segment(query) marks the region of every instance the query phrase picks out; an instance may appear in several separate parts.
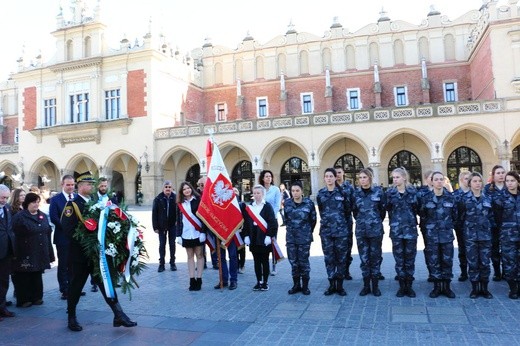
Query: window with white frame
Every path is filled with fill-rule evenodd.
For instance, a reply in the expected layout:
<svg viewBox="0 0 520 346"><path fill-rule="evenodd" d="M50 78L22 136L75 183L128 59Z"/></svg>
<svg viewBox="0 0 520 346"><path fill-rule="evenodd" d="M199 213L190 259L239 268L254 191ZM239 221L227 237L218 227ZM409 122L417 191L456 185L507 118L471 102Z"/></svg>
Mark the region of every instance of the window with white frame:
<svg viewBox="0 0 520 346"><path fill-rule="evenodd" d="M457 83L455 82L446 82L445 81L443 91L444 89L444 101L447 102L458 102Z"/></svg>
<svg viewBox="0 0 520 346"><path fill-rule="evenodd" d="M19 129L17 126L14 130L14 143L19 143Z"/></svg>
<svg viewBox="0 0 520 346"><path fill-rule="evenodd" d="M89 120L89 93L79 93L77 94L69 95L69 123L76 123L85 122Z"/></svg>
<svg viewBox="0 0 520 346"><path fill-rule="evenodd" d="M347 89L347 106L348 110L358 110L362 108L361 98L360 89L358 88L349 88L351 89Z"/></svg>
<svg viewBox="0 0 520 346"><path fill-rule="evenodd" d="M113 90L109 90L105 91L105 116L106 120L120 119L121 113L121 104L120 89L115 89Z"/></svg>
<svg viewBox="0 0 520 346"><path fill-rule="evenodd" d="M302 93L301 96L301 100L302 114L310 114L314 112L313 94L311 93Z"/></svg>
<svg viewBox="0 0 520 346"><path fill-rule="evenodd" d="M227 119L227 104L225 103L217 103L215 106L215 110L216 122L225 122Z"/></svg>
<svg viewBox="0 0 520 346"><path fill-rule="evenodd" d="M52 126L56 125L56 98L51 98L49 99L45 99L44 102L44 113L43 126L46 127Z"/></svg>
<svg viewBox="0 0 520 346"><path fill-rule="evenodd" d="M268 116L268 101L267 97L258 97L256 98L257 108L257 117L260 118L264 118Z"/></svg>
<svg viewBox="0 0 520 346"><path fill-rule="evenodd" d="M406 86L398 86L394 88L395 105L398 106L406 106L408 105L407 88Z"/></svg>

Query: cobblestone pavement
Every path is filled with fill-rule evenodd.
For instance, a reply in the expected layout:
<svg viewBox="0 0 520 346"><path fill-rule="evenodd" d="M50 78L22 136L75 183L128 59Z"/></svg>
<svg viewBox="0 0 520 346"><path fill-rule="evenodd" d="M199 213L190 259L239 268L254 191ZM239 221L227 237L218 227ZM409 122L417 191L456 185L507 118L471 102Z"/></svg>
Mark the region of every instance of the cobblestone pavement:
<svg viewBox="0 0 520 346"><path fill-rule="evenodd" d="M158 253L156 237L149 226L145 238L150 256L149 269L138 278L140 289L133 291L132 300L126 295L120 294L120 301L126 313L140 324L135 328L112 328L112 314L99 293L91 293L89 284L85 288L87 295L81 298L78 308L78 319L85 329L79 333L70 332L66 327L66 303L59 298L55 267L44 274L45 303L41 306L26 308L11 308L18 316L0 321L0 345L33 345L44 342L60 345L71 344L94 345L341 345L345 344L364 345L502 345L520 345L520 302L508 299L506 282L493 282L489 285L495 299L469 299L470 282L459 283L454 277L453 289L458 296L454 299L443 298L432 299L428 297L432 284L426 282L426 272L422 250L417 255L417 271L414 286L418 298L396 298L397 282L393 279L395 274L390 242L386 235L383 247L384 255L382 270L387 279L380 283L382 297L360 297L361 277L356 247L351 269L354 280L346 282L347 296L324 296L323 292L328 284L317 230L311 250L311 295L288 295L287 291L292 285L288 260L277 265L277 275L269 278L269 292L253 292L251 288L255 284L252 257L249 251L245 274L239 274L237 291L216 290L212 287L218 282L218 271L209 269L204 272L202 290L190 293L187 289L189 282L184 249L177 247L177 272L157 272ZM146 208L134 208L133 214L149 225L150 211ZM285 245L284 228L280 228L279 243ZM456 259L453 271L457 277L459 273ZM12 288L7 296L12 300ZM424 247L419 241L419 250Z"/></svg>

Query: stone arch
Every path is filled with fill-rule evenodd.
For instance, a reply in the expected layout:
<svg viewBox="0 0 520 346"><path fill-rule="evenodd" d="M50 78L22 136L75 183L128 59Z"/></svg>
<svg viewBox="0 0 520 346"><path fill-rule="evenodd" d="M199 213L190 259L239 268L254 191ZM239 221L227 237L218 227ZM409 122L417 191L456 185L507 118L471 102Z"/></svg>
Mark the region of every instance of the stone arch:
<svg viewBox="0 0 520 346"><path fill-rule="evenodd" d="M340 156L347 153L352 154L362 160L363 164L367 167L369 159L368 157L369 147L358 137L348 133L337 133L323 141L317 150L317 154L320 159L320 166L324 168L331 167Z"/></svg>
<svg viewBox="0 0 520 346"><path fill-rule="evenodd" d="M223 70L222 63L218 62L214 64L214 83L217 84L222 84L223 82Z"/></svg>
<svg viewBox="0 0 520 346"><path fill-rule="evenodd" d="M391 160L400 152L409 152L417 158L421 165L421 170L433 168L431 161L431 148L430 141L421 133L412 129L404 128L393 132L384 138L380 144L379 157L379 161L382 168L380 171L380 182L388 183L388 168ZM385 178L381 177L384 173Z"/></svg>
<svg viewBox="0 0 520 346"><path fill-rule="evenodd" d="M299 55L299 71L300 75L305 75L309 74L309 55L307 51L306 50L302 50Z"/></svg>
<svg viewBox="0 0 520 346"><path fill-rule="evenodd" d="M149 173L145 170L151 169L150 164L144 158L139 159L129 152L125 150L121 150L112 154L106 161L106 165L103 171L103 175L109 179L110 188L117 194L120 200L123 199L128 204L140 203L138 196L139 193L142 193L143 188L142 183L142 175Z"/></svg>
<svg viewBox="0 0 520 346"><path fill-rule="evenodd" d="M429 43L428 38L424 37L421 37L418 41L419 62L423 57L426 61L430 62Z"/></svg>
<svg viewBox="0 0 520 346"><path fill-rule="evenodd" d="M379 45L375 42L371 42L369 45L369 66L372 66L377 63L380 62L379 55Z"/></svg>
<svg viewBox="0 0 520 346"><path fill-rule="evenodd" d="M44 187L48 190L58 190L61 184L61 175L58 166L54 160L50 158L45 156L46 157L41 157L34 162L30 168L26 181L33 184L37 184L39 188Z"/></svg>
<svg viewBox="0 0 520 346"><path fill-rule="evenodd" d="M481 159L484 177L486 177L492 166L499 162L496 149L499 144L499 137L489 129L477 124L470 123L453 129L445 138L442 145L443 151L443 156L446 160L450 154L459 147L466 147L476 152Z"/></svg>
<svg viewBox="0 0 520 346"><path fill-rule="evenodd" d="M346 63L345 61L346 70L349 70L356 69L356 61L355 56L356 54L354 46L349 44L350 45L347 45L345 49L345 53Z"/></svg>
<svg viewBox="0 0 520 346"><path fill-rule="evenodd" d="M16 183L12 177L14 175L18 173L18 169L17 165L13 162L9 160L4 160L0 162L0 183L5 185L9 187L9 188L18 187L19 183Z"/></svg>
<svg viewBox="0 0 520 346"><path fill-rule="evenodd" d="M264 79L264 60L262 56L257 56L255 60L255 78L258 79Z"/></svg>
<svg viewBox="0 0 520 346"><path fill-rule="evenodd" d="M322 51L322 71L325 72L326 70L327 69L332 70L332 58L331 49L327 47L324 47Z"/></svg>
<svg viewBox="0 0 520 346"><path fill-rule="evenodd" d="M394 42L393 46L394 54L394 64L397 65L401 65L405 63L404 46L403 41L400 39L396 39Z"/></svg>
<svg viewBox="0 0 520 346"><path fill-rule="evenodd" d="M90 36L88 36L84 38L83 43L83 54L85 58L90 57L92 54L92 41Z"/></svg>
<svg viewBox="0 0 520 346"><path fill-rule="evenodd" d="M308 156L308 153L303 144L293 138L289 137L280 137L266 144L265 148L261 154L261 158L263 159L263 163L264 169L270 169L274 171L272 168L271 162L272 162L276 153L280 151L284 145L289 145L289 152L287 158L280 163L279 161L280 165L284 162L290 157L295 156L296 152L297 153L302 156L301 158L306 160Z"/></svg>
<svg viewBox="0 0 520 346"><path fill-rule="evenodd" d="M64 174L68 174L81 173L86 171L90 171L94 175L98 175L99 169L94 159L88 155L84 154L78 154L69 160L69 162L65 165L65 169Z"/></svg>
<svg viewBox="0 0 520 346"><path fill-rule="evenodd" d="M446 34L444 37L444 51L445 61L452 61L456 59L455 48L455 39L453 35L451 34Z"/></svg>
<svg viewBox="0 0 520 346"><path fill-rule="evenodd" d="M172 181L175 188L177 188L181 182L185 180L187 172L195 165L200 165L199 158L195 152L188 148L183 146L175 146L164 154L160 161L159 166L160 166L159 171L163 178L163 179L167 179ZM201 173L206 171L205 160L204 161L204 166L198 168Z"/></svg>

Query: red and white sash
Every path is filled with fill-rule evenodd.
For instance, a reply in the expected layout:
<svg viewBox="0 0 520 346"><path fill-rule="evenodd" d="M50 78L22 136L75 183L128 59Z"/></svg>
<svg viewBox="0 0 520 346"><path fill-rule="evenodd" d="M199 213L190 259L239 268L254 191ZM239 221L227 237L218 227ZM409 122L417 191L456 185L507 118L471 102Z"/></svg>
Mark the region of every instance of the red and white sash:
<svg viewBox="0 0 520 346"><path fill-rule="evenodd" d="M202 229L202 223L191 211L189 212L185 209L182 203L178 203L179 208L182 213L186 218L194 227L196 230L200 232Z"/></svg>
<svg viewBox="0 0 520 346"><path fill-rule="evenodd" d="M267 228L267 223L264 218L260 215L260 213L255 211L251 206L252 205L246 205L246 210L248 214L258 227L259 227L266 235L268 231Z"/></svg>

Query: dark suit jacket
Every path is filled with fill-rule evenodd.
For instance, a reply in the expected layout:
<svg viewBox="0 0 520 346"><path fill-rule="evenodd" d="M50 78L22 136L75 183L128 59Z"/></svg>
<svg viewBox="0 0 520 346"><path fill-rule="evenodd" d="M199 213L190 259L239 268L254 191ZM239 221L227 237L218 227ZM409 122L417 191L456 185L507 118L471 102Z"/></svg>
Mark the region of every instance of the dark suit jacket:
<svg viewBox="0 0 520 346"><path fill-rule="evenodd" d="M74 233L79 222L79 218L74 209L72 209L71 212L67 212L63 213L63 217L61 219L61 224L63 233L67 238L69 242L69 261L80 262L87 262L87 259L79 242L73 238ZM87 203L81 196L78 195L74 198L73 203L77 204L80 213L82 213ZM66 208L73 208L71 202L66 203Z"/></svg>
<svg viewBox="0 0 520 346"><path fill-rule="evenodd" d="M9 205L5 205L5 209L4 218L0 220L0 260L14 255L15 243L15 236L12 229L12 216L11 211Z"/></svg>
<svg viewBox="0 0 520 346"><path fill-rule="evenodd" d="M57 245L69 245L69 240L64 233L61 223L60 219L64 208L67 202L67 201L63 193L60 193L51 198L49 209L49 214L51 221L55 226L53 243ZM78 195L73 194L75 198Z"/></svg>

